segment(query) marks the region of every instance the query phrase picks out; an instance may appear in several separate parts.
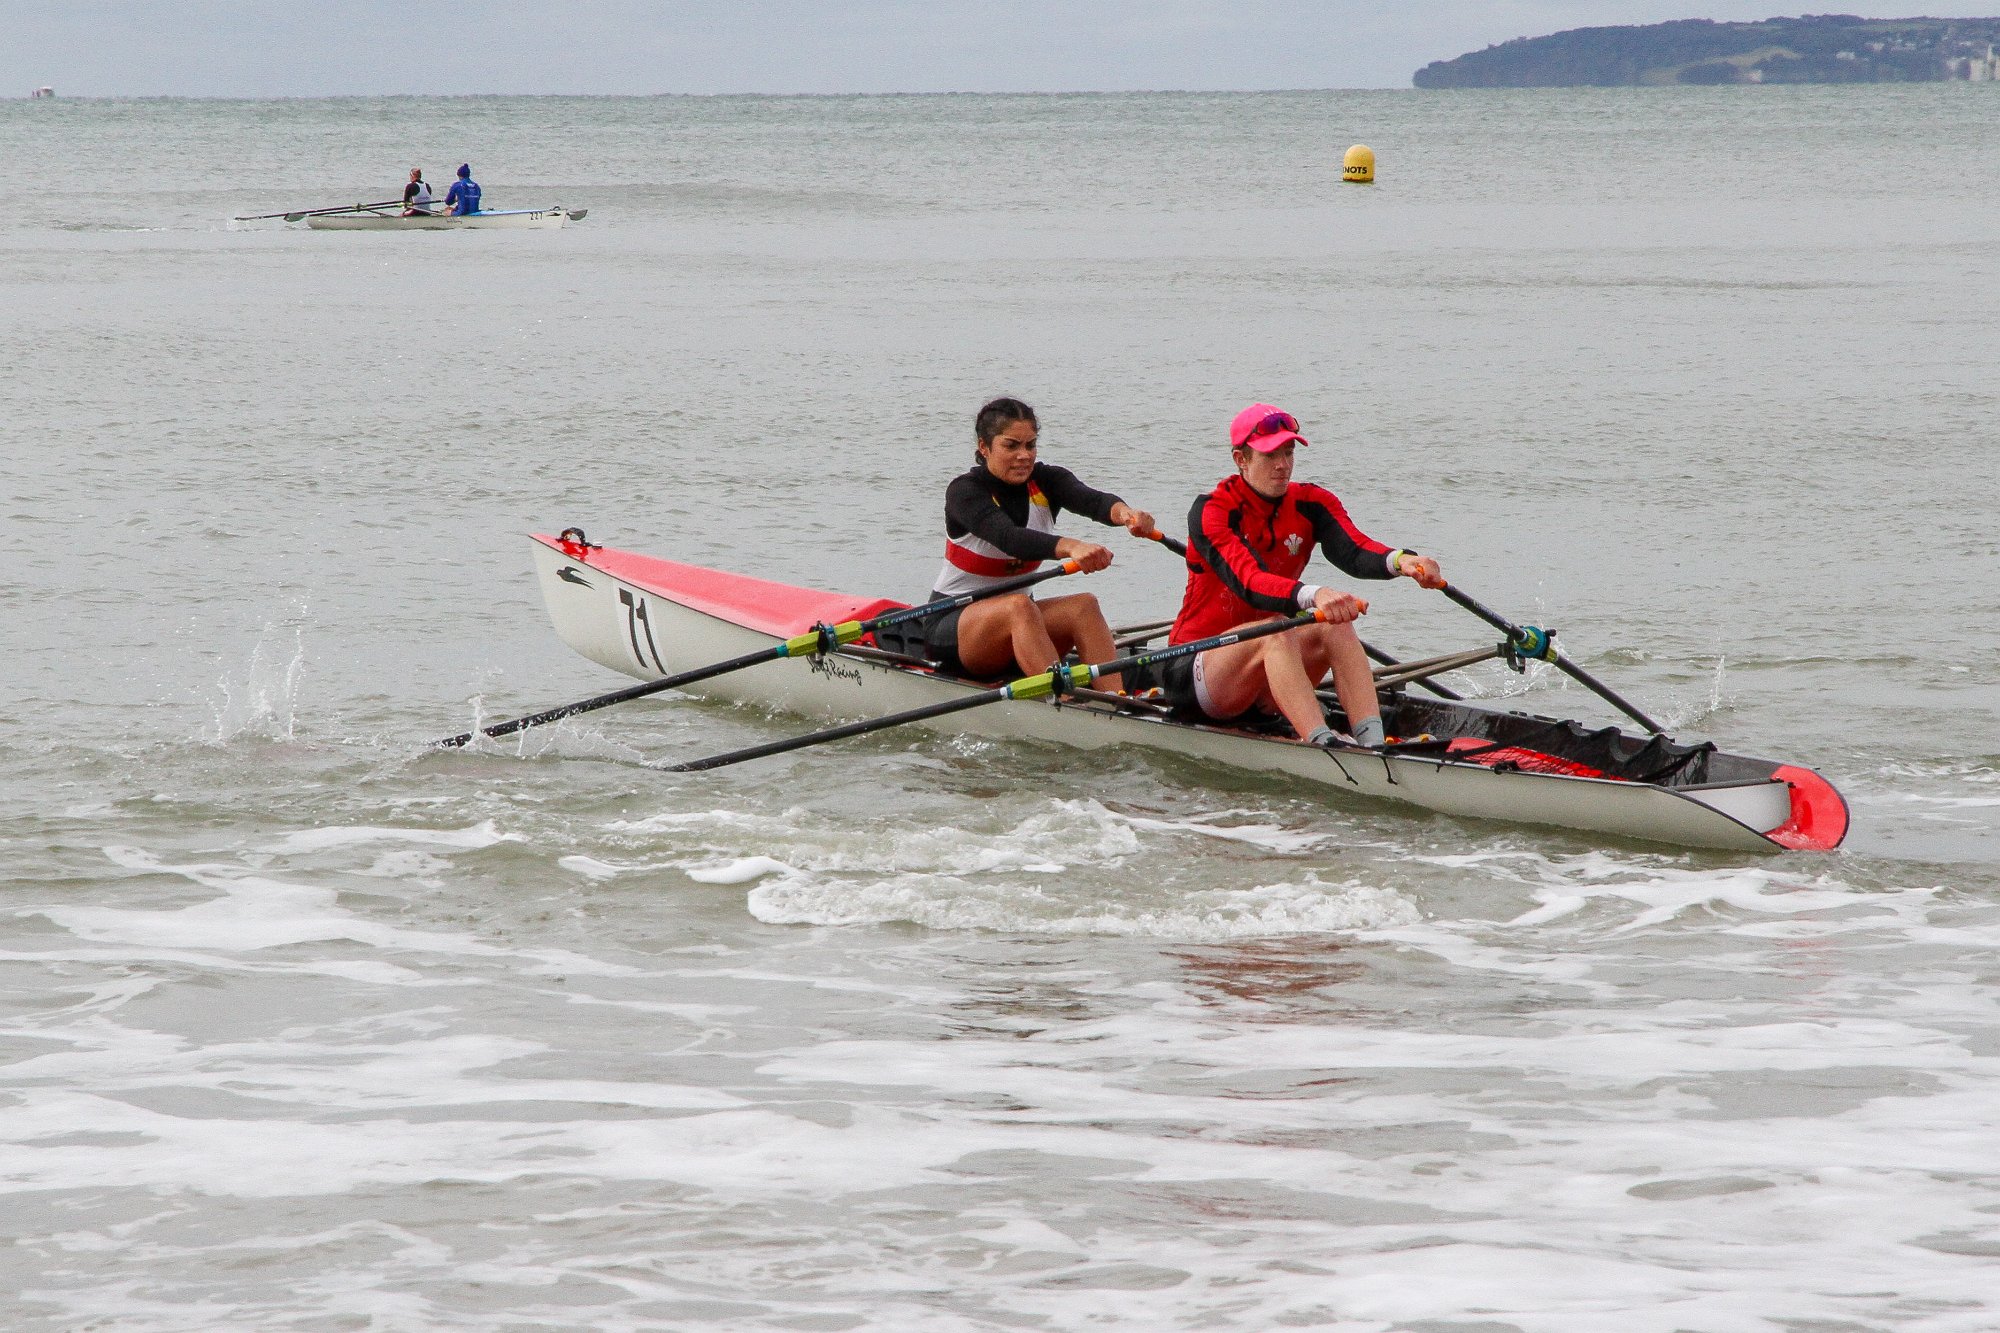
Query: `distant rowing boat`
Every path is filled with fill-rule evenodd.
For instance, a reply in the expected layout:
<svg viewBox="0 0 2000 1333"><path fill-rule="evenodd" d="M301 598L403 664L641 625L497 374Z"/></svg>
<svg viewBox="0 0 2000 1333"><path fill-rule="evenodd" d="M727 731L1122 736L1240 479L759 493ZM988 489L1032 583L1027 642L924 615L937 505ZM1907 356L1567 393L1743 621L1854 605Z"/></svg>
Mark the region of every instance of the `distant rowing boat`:
<svg viewBox="0 0 2000 1333"><path fill-rule="evenodd" d="M1183 720L1148 702L1083 689L953 715L924 725L997 737L1030 738L1089 748L1125 743L1176 752L1185 758L1303 781L1331 795L1368 797L1452 815L1556 826L1681 846L1756 852L1837 847L1848 829L1846 803L1826 779L1804 766L1723 752L1709 743L1689 744L1458 700L1417 698L1399 687L1496 650L1401 665L1382 672L1384 719L1396 734L1425 738L1376 750L1323 750L1281 735ZM588 544L574 529L560 537L534 537L539 580L555 630L578 653L611 669L646 681L735 654L759 654L818 625L866 619L900 603L804 589ZM860 643L719 677L701 687L705 693L823 718L863 717L988 692L988 685L943 674L929 664Z"/></svg>
<svg viewBox="0 0 2000 1333"><path fill-rule="evenodd" d="M554 208L535 210L484 211L466 215L424 215L402 216L400 210L362 209L308 216L303 219L310 229L354 231L389 231L479 229L540 229L559 228L587 217L588 209Z"/></svg>

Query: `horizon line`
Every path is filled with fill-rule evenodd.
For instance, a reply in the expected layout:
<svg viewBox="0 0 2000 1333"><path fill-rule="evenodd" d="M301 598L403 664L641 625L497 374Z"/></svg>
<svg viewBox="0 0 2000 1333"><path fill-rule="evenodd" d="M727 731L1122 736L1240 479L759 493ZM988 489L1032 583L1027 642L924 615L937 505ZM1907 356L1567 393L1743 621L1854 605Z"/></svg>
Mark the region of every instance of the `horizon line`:
<svg viewBox="0 0 2000 1333"><path fill-rule="evenodd" d="M989 90L900 90L821 92L808 91L652 92L485 92L444 93L418 92L283 94L110 93L56 93L49 97L13 96L0 101L228 101L261 102L365 100L463 100L492 97L596 99L649 99L672 98L703 99L743 98L808 99L942 97L999 97L1044 98L1079 96L1222 95L1285 95L1336 92L1434 92L1410 84L1256 88L1142 88Z"/></svg>

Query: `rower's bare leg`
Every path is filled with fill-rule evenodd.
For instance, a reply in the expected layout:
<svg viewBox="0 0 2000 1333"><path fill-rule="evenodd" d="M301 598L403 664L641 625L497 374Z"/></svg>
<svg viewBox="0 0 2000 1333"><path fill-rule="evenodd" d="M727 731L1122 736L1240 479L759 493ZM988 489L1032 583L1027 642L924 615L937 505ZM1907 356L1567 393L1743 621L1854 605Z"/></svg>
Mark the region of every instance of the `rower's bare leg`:
<svg viewBox="0 0 2000 1333"><path fill-rule="evenodd" d="M1041 611L1030 597L1017 593L996 597L967 606L961 613L958 626L958 654L966 669L974 675L1004 675L1017 666L1022 674L1034 674L1045 670L1059 657Z"/></svg>
<svg viewBox="0 0 2000 1333"><path fill-rule="evenodd" d="M1351 623L1317 626L1319 637L1331 662L1335 692L1348 721L1348 730L1353 733L1371 719L1380 718L1380 705L1371 669L1364 649Z"/></svg>
<svg viewBox="0 0 2000 1333"><path fill-rule="evenodd" d="M1324 650L1315 651L1313 641L1295 642L1325 625L1230 645L1202 653L1204 687L1210 700L1223 717L1233 717L1256 705L1281 713L1303 740L1325 725L1325 713L1315 692L1317 679L1327 670ZM1306 653L1318 658L1309 668Z"/></svg>
<svg viewBox="0 0 2000 1333"><path fill-rule="evenodd" d="M1085 663L1101 663L1117 657L1113 634L1094 594L1080 593L1051 599L1041 604L1044 623L1057 651L1063 654L1075 649ZM1095 687L1109 691L1122 689L1122 676L1109 675L1100 678Z"/></svg>

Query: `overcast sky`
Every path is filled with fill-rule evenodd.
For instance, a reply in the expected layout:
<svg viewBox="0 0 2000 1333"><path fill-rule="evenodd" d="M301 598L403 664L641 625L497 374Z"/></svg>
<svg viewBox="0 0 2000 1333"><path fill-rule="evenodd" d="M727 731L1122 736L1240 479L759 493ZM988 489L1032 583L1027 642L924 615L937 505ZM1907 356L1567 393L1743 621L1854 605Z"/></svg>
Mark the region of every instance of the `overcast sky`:
<svg viewBox="0 0 2000 1333"><path fill-rule="evenodd" d="M1407 87L1415 68L1497 42L1582 26L1656 22L1674 18L1756 19L1780 12L1772 0L1537 0L483 0L0 0L0 96L19 97L41 84L75 96L309 96L402 93L791 93Z"/></svg>

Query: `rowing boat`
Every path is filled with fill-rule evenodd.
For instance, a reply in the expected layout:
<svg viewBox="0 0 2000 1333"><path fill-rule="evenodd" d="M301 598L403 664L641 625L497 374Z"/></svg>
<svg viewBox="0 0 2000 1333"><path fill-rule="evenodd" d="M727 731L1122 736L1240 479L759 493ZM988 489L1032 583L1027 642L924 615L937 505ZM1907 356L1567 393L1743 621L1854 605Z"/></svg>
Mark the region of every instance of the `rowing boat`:
<svg viewBox="0 0 2000 1333"><path fill-rule="evenodd" d="M1710 743L1690 744L1443 697L1410 695L1406 680L1383 691L1384 721L1392 735L1423 737L1377 750L1324 750L1279 734L1182 720L1157 704L1085 690L959 712L925 725L999 738L1028 738L1088 748L1133 744L1173 752L1194 761L1296 779L1336 796L1396 802L1454 816L1548 825L1658 843L1744 852L1833 849L1849 825L1846 804L1828 780L1803 766L1723 752ZM573 528L560 537L534 535L537 575L555 631L573 650L604 667L643 680L656 680L708 661L766 650L822 625L867 619L904 604L807 589L590 544ZM862 642L715 678L702 684L703 693L821 718L858 718L915 708L990 689L993 682L964 680Z"/></svg>
<svg viewBox="0 0 2000 1333"><path fill-rule="evenodd" d="M395 231L473 229L541 229L558 228L587 217L588 210L556 207L547 209L485 211L464 215L401 215L400 209L363 208L308 217L304 219L310 229L354 231Z"/></svg>

